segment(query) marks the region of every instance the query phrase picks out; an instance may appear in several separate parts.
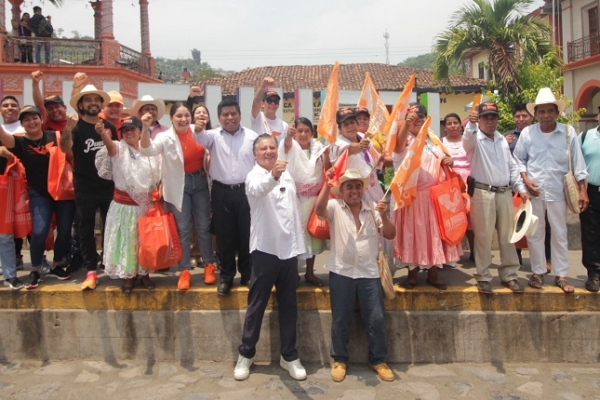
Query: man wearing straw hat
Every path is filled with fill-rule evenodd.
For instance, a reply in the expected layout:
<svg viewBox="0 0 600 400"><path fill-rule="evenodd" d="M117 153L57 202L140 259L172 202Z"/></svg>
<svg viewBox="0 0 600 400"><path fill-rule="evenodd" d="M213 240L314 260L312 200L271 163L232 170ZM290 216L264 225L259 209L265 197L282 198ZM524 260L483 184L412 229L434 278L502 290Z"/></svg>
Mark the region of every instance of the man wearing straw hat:
<svg viewBox="0 0 600 400"><path fill-rule="evenodd" d="M134 101L131 108L131 115L141 117L147 113L148 113L152 116L151 131L150 135L152 140L160 133L170 129L167 126L160 124L159 120L165 115L165 102L161 99L155 99L149 95L145 95L140 99Z"/></svg>
<svg viewBox="0 0 600 400"><path fill-rule="evenodd" d="M387 216L387 204L384 199L376 203L362 200L366 187L370 181L369 177L363 178L358 170L348 169L339 180L339 185L330 190L339 198L329 200L330 185L324 185L315 203L315 211L320 219L325 219L329 222L331 252L326 264L329 274L330 300L332 312L331 345L331 357L335 360L330 373L334 382L342 382L345 378L349 356L347 348L355 301L359 303L362 318L367 328L369 366L376 372L379 378L385 381L391 381L395 379L393 372L386 364L387 346L384 312L384 299L377 258L378 238L380 234L387 239L395 239L396 229ZM335 173L332 167L328 172L328 177L332 178Z"/></svg>
<svg viewBox="0 0 600 400"><path fill-rule="evenodd" d="M530 198L519 174L519 166L511 154L507 141L497 130L499 113L497 105L492 102L482 102L477 109L471 112L463 137L462 142L471 166L472 189L471 208L471 222L475 239L475 256L477 288L480 293L492 294L491 284L492 276L489 270L491 263L491 245L494 228L497 228L501 262L499 273L503 285L507 286L513 293L523 293L524 289L518 282L517 275L520 265L514 244L508 242L514 214L511 188L519 193L524 201Z"/></svg>
<svg viewBox="0 0 600 400"><path fill-rule="evenodd" d="M94 234L96 209L100 209L103 227L105 225L106 217L112 199L114 188L113 182L99 177L95 165L95 154L104 146L101 135L110 135L113 140L118 140L116 130L113 124L98 117L104 106L110 101L109 95L92 85L87 85L70 99L70 104L81 116L79 120L73 115L68 116L67 123L60 140L61 151L67 152L72 150L74 159L73 174L79 233L79 237L84 267L88 270L87 277L80 288L94 290L97 283L97 260L96 243Z"/></svg>
<svg viewBox="0 0 600 400"><path fill-rule="evenodd" d="M535 102L526 104L528 110L539 122L525 128L522 132L513 153L522 163L521 175L528 190L533 197L531 200L533 212L539 219L539 224L535 234L527 238L530 255L532 274L529 281L529 287L542 289L544 275L547 273L544 247L545 227L545 212L552 229L551 249L552 271L555 275L555 284L566 293L574 293L574 287L567 280L568 267L567 206L564 190L564 175L568 173L572 162L572 170L579 187L579 210L584 211L589 205L585 182L588 175L580 145L573 127L557 122L558 117L566 107L566 101L556 99L550 88L541 88L538 93ZM567 157L570 152L571 160Z"/></svg>

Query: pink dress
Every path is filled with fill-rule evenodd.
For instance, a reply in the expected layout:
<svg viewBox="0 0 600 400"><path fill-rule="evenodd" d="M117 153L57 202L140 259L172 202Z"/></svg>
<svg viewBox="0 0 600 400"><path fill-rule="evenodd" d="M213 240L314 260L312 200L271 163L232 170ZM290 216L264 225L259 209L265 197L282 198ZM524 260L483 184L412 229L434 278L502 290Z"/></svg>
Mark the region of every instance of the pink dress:
<svg viewBox="0 0 600 400"><path fill-rule="evenodd" d="M417 194L411 205L395 211L396 238L394 252L395 257L399 259L402 265L408 265L410 270L419 267L425 269L435 266L439 266L457 261L463 253L460 245L450 246L441 240L437 222L437 218L432 206L430 194L430 189L438 183L438 176L440 169L440 160L445 156L442 150L428 140L422 154L417 186ZM397 170L405 156L409 145L414 139L414 135L409 135L407 148L403 153L393 153L394 168Z"/></svg>
<svg viewBox="0 0 600 400"><path fill-rule="evenodd" d="M444 145L449 152L454 162L453 166L453 170L460 174L466 184L467 178L470 174L471 167L467 157L466 151L462 145L462 140L457 142L448 142L445 136L442 141Z"/></svg>

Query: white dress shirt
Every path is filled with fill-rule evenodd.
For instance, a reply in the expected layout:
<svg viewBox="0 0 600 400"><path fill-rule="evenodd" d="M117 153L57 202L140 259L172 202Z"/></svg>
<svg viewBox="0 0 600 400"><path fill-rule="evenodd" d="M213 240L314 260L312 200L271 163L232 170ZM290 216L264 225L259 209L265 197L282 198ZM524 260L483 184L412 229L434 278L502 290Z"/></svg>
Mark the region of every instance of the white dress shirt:
<svg viewBox="0 0 600 400"><path fill-rule="evenodd" d="M277 181L271 173L257 164L248 174L245 183L245 189L249 204L251 217L250 244L250 252L257 250L277 256L281 260L287 260L305 252L304 239L304 227L302 227L294 180L288 172L284 171Z"/></svg>
<svg viewBox="0 0 600 400"><path fill-rule="evenodd" d="M522 163L522 172L526 172L529 178L539 185L538 189L541 193L539 199L546 201L564 201L564 176L569 170L569 165L565 123L556 123L556 129L550 133L542 133L539 124L531 125L523 129L513 153ZM585 162L577 136L573 127L569 126L572 164L574 175L577 181L585 180L588 176Z"/></svg>
<svg viewBox="0 0 600 400"><path fill-rule="evenodd" d="M209 151L211 156L210 175L212 179L225 184L239 184L245 182L247 174L253 167L255 163L253 152L253 144L258 135L253 131L240 125L237 132L232 135L220 128L199 132L201 133L193 135L199 139L197 141Z"/></svg>
<svg viewBox="0 0 600 400"><path fill-rule="evenodd" d="M325 266L327 270L353 279L364 278L379 278L378 255L379 237L378 228L382 228L383 224L379 213L374 211L374 203L363 201L359 217L361 224L361 229L357 232L355 221L350 209L342 199L330 199L327 204L328 220L330 228L330 254Z"/></svg>
<svg viewBox="0 0 600 400"><path fill-rule="evenodd" d="M497 131L495 131L493 140L480 131L476 123L469 122L466 127L462 140L463 147L467 153L467 157L471 166L470 174L477 182L494 186L507 186L512 183L513 191L521 193L526 192L520 173L520 167L517 161L513 158L507 140Z"/></svg>

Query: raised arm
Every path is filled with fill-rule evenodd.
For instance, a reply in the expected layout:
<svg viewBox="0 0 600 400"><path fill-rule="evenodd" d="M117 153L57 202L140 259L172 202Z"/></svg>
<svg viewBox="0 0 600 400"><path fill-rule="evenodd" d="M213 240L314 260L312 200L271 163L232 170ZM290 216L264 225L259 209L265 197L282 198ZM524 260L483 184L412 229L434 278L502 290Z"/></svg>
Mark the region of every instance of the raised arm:
<svg viewBox="0 0 600 400"><path fill-rule="evenodd" d="M142 129L142 133L140 141L140 147L142 148L146 148L150 147L151 143L151 139L150 136L151 130L150 128L152 120L152 115L149 113L147 113L143 115L141 119L143 127Z"/></svg>
<svg viewBox="0 0 600 400"><path fill-rule="evenodd" d="M262 82L260 86L256 90L252 105L251 114L253 118L256 118L261 110L262 104L262 98L264 93L270 86L274 86L276 84L274 79L270 77L265 77Z"/></svg>
<svg viewBox="0 0 600 400"><path fill-rule="evenodd" d="M73 81L74 81L71 93L71 97L75 96L76 95L81 92L81 91L87 82L88 78L85 72L77 72L74 76Z"/></svg>
<svg viewBox="0 0 600 400"><path fill-rule="evenodd" d="M194 99L199 96L202 96L202 89L198 86L194 85L192 86L191 86L190 90L186 103L191 112L192 109L193 111L194 105Z"/></svg>
<svg viewBox="0 0 600 400"><path fill-rule="evenodd" d="M1 125L0 126L0 143L4 146L9 149L13 149L15 146L15 140L13 136L14 135L8 134L10 133L5 132Z"/></svg>
<svg viewBox="0 0 600 400"><path fill-rule="evenodd" d="M401 127L397 134L396 143L394 150L395 153L402 153L406 148L406 143L408 138L409 132L409 127L411 127L418 118L417 112L418 108L413 106L408 109L404 124Z"/></svg>
<svg viewBox="0 0 600 400"><path fill-rule="evenodd" d="M387 204L385 200L380 200L376 205L375 209L379 214L382 221L382 233L383 237L390 240L395 238L396 234L396 229L394 225L390 220L387 214Z"/></svg>
<svg viewBox="0 0 600 400"><path fill-rule="evenodd" d="M67 123L62 133L59 145L61 150L65 153L68 153L72 151L72 132L76 125L78 120L77 116L73 114L69 114L67 117Z"/></svg>
<svg viewBox="0 0 600 400"><path fill-rule="evenodd" d="M43 74L39 69L31 73L32 81L32 88L34 105L40 110L42 122L45 122L47 118L47 112L44 103L44 99L40 87L40 82L43 76Z"/></svg>
<svg viewBox="0 0 600 400"><path fill-rule="evenodd" d="M466 126L466 128L463 134L462 143L464 150L468 152L475 147L476 140L478 128L477 121L478 123L478 111L474 109L469 115L469 121Z"/></svg>
<svg viewBox="0 0 600 400"><path fill-rule="evenodd" d="M328 219L328 212L327 208L329 197L330 189L329 184L325 183L322 188L319 194L315 203L315 212L320 219ZM332 177L335 173L332 167L326 173L325 179Z"/></svg>

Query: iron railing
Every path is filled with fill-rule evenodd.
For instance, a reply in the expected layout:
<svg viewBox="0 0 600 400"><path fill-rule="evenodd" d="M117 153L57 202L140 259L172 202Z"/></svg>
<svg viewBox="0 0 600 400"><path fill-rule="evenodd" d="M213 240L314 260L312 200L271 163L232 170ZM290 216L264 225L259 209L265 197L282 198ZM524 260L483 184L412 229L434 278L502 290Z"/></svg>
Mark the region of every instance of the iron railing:
<svg viewBox="0 0 600 400"><path fill-rule="evenodd" d="M568 51L568 62L572 62L590 57L596 55L600 54L600 34L596 34L594 35L589 35L568 43L567 47Z"/></svg>
<svg viewBox="0 0 600 400"><path fill-rule="evenodd" d="M151 72L151 58L125 46L121 45L119 57L112 60L102 60L102 41L97 40L63 39L36 37L26 37L6 36L3 59L9 63L35 63L59 65L116 65L149 76Z"/></svg>

